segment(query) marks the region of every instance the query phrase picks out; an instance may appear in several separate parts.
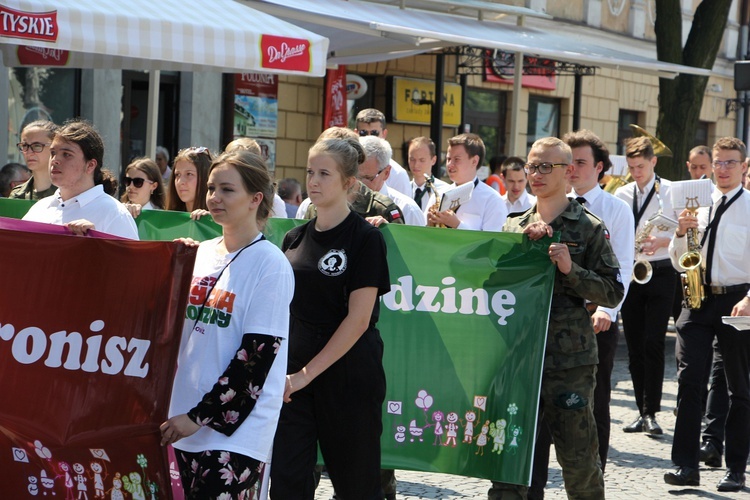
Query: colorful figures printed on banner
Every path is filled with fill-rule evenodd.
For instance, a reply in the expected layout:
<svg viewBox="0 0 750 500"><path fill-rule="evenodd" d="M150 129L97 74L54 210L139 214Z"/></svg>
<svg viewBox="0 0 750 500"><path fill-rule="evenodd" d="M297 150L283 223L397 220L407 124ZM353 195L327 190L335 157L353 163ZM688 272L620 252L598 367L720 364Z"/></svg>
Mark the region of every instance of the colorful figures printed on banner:
<svg viewBox="0 0 750 500"><path fill-rule="evenodd" d="M79 500L88 500L88 490L86 484L88 478L84 475L85 469L83 465L79 463L75 463L73 466L73 471L75 474L74 479L77 486L76 487L78 493L77 498Z"/></svg>
<svg viewBox="0 0 750 500"><path fill-rule="evenodd" d="M416 438L419 442L423 442L423 428L418 426L415 419L412 419L409 425L409 432L412 437L411 437L410 441L414 443Z"/></svg>
<svg viewBox="0 0 750 500"><path fill-rule="evenodd" d="M457 412L449 412L446 418L447 421L446 426L446 440L444 444L445 446L449 446L452 442L452 447L456 448L457 444L456 439L457 438L458 422L459 418Z"/></svg>
<svg viewBox="0 0 750 500"><path fill-rule="evenodd" d="M89 477L93 480L95 493L94 494L94 499L101 498L105 498L104 489L104 480L106 477L106 473L103 464L97 461L91 461L90 466L91 473Z"/></svg>
<svg viewBox="0 0 750 500"><path fill-rule="evenodd" d="M498 455L502 454L505 442L505 431L507 423L505 419L498 419L496 423L490 423L490 436L493 437L493 447L492 452L497 453Z"/></svg>
<svg viewBox="0 0 750 500"><path fill-rule="evenodd" d="M465 413L466 422L464 426L464 437L461 443L469 443L469 444L473 442L474 428L474 423L477 418L476 412L470 410Z"/></svg>
<svg viewBox="0 0 750 500"><path fill-rule="evenodd" d="M476 450L475 455L483 456L484 448L487 444L488 440L488 435L490 423L488 419L482 426L479 434L476 438L477 452Z"/></svg>
<svg viewBox="0 0 750 500"><path fill-rule="evenodd" d="M434 424L434 431L435 439L432 445L438 446L442 446L442 435L444 434L444 430L442 424L443 419L445 415L440 411L434 411L432 417Z"/></svg>

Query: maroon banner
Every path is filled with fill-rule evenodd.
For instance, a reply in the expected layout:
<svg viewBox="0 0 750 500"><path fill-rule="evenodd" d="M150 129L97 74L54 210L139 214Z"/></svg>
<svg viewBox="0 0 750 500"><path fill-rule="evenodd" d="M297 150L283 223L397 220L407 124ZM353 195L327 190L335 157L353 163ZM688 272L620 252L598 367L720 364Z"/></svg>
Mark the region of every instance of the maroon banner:
<svg viewBox="0 0 750 500"><path fill-rule="evenodd" d="M324 129L335 126L342 127L347 127L348 117L346 91L346 67L341 65L336 69L331 69L327 70L326 77L325 101L324 106Z"/></svg>
<svg viewBox="0 0 750 500"><path fill-rule="evenodd" d="M6 285L0 291L0 466L0 488L3 498L47 497L62 500L108 498L172 498L166 450L160 446L159 426L166 417L195 250L172 242L143 242L28 232L14 229L0 229L0 260ZM40 226L19 222L17 227L26 230Z"/></svg>

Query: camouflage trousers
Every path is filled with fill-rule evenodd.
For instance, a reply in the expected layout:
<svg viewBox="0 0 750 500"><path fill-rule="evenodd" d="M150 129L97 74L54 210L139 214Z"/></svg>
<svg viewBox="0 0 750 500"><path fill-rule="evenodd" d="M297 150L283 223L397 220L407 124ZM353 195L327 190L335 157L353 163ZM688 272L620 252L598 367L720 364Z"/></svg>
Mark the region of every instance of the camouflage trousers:
<svg viewBox="0 0 750 500"><path fill-rule="evenodd" d="M593 413L593 398L595 383L595 365L588 365L563 370L547 371L543 374L541 392L540 418L539 425L549 427L555 447L557 460L561 467L566 491L569 499L596 500L605 498L603 477L599 458L597 428ZM494 482L488 493L489 500L526 499L527 488L523 486Z"/></svg>

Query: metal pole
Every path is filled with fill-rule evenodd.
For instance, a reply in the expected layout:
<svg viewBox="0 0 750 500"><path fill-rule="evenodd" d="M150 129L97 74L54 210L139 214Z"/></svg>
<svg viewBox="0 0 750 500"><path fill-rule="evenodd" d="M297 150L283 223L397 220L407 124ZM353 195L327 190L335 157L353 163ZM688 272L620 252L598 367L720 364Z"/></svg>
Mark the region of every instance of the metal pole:
<svg viewBox="0 0 750 500"><path fill-rule="evenodd" d="M444 85L444 72L445 56L442 52L436 55L436 69L434 102L431 106L431 114L430 135L436 147L436 155L438 160L433 167L433 175L439 178L441 162L442 128L443 105Z"/></svg>
<svg viewBox="0 0 750 500"><path fill-rule="evenodd" d="M149 84L148 101L147 120L146 143L145 155L154 160L156 148L159 107L160 75L160 70L151 70L149 73Z"/></svg>
<svg viewBox="0 0 750 500"><path fill-rule="evenodd" d="M580 129L581 113L582 85L582 76L580 73L576 72L574 76L574 91L573 114L573 131L576 131Z"/></svg>

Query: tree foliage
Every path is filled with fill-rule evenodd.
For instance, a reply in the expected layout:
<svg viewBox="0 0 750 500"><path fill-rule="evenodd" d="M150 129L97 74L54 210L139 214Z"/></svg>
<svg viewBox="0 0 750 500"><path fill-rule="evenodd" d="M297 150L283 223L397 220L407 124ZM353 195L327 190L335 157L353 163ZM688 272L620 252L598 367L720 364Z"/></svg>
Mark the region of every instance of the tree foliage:
<svg viewBox="0 0 750 500"><path fill-rule="evenodd" d="M680 0L655 0L656 7L655 34L658 60L666 62L707 69L712 68L722 41L732 0L702 0L695 12L690 30L684 48L682 44L682 16ZM659 172L664 177L677 180L686 177L685 163L696 133L708 77L681 74L672 80L661 78L659 85L659 112L656 134L674 153L671 163L660 158Z"/></svg>

